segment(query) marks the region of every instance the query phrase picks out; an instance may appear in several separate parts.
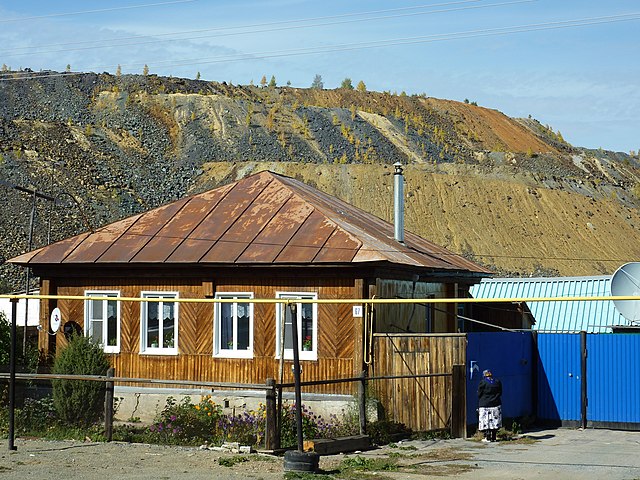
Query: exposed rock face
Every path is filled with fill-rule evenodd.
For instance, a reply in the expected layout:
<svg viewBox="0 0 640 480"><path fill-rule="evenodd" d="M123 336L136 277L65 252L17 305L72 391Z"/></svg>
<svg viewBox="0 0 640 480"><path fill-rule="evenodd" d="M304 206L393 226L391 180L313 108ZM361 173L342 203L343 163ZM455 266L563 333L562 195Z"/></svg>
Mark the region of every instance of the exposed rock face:
<svg viewBox="0 0 640 480"><path fill-rule="evenodd" d="M266 167L300 179L391 221L392 205L390 165L398 161L406 165L407 228L502 273L573 275L611 273L618 265L640 257L640 220L637 208L638 157L601 151L588 151L565 144L560 136L532 119L512 119L494 110L452 101L370 92L244 87L200 81L150 76L82 74L0 82L0 179L12 184L35 189L59 198L57 204L37 199L32 245L36 247L209 188ZM6 234L0 237L0 261L27 250L31 201L30 195L2 185L5 201L0 212L0 224ZM20 270L3 265L0 273L5 289L20 286Z"/></svg>

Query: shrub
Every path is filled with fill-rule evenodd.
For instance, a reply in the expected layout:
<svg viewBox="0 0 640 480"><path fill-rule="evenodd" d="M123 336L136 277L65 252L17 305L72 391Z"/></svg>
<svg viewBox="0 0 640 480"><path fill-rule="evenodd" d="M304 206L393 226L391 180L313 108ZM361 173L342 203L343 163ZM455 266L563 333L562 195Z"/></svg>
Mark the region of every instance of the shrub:
<svg viewBox="0 0 640 480"><path fill-rule="evenodd" d="M144 433L145 442L164 444L199 444L203 443L218 444L225 442L237 442L244 445L261 445L265 439L266 419L266 406L260 403L258 409L244 412L237 415L225 415L221 407L213 402L210 395L201 397L200 403L194 405L189 396L178 402L174 397L169 397L164 408L158 415L155 421ZM303 419L303 437L308 438L331 438L358 433L358 424L351 415L345 415L341 421L336 415L330 415L329 419L324 419L303 405L302 409ZM295 405L288 403L284 403L281 415L281 442L283 446L291 446L296 444ZM127 437L134 435L134 431L121 433Z"/></svg>
<svg viewBox="0 0 640 480"><path fill-rule="evenodd" d="M156 419L155 423L149 427L150 441L163 444L179 444L183 443L192 444L207 442L217 443L220 433L220 421L224 417L221 407L213 402L210 396L204 396L198 404L194 405L190 397L186 397L179 403L174 397L168 397L165 406Z"/></svg>
<svg viewBox="0 0 640 480"><path fill-rule="evenodd" d="M264 439L266 428L266 407L261 403L258 410L245 412L238 415L225 417L219 424L224 434L225 440L239 443L245 445L260 445Z"/></svg>
<svg viewBox="0 0 640 480"><path fill-rule="evenodd" d="M385 420L379 420L381 421L370 422L367 426L367 431L373 443L377 445L385 445L400 438L411 436L411 430L403 424L397 422Z"/></svg>
<svg viewBox="0 0 640 480"><path fill-rule="evenodd" d="M343 419L332 413L328 418L324 418L320 415L315 414L312 410L304 405L302 405L302 420L303 438L307 439L320 438L333 438L355 434L359 432L359 425L357 417L343 413ZM297 441L297 431L295 413L295 404L284 404L282 409L281 418L281 445L284 447L296 445Z"/></svg>
<svg viewBox="0 0 640 480"><path fill-rule="evenodd" d="M25 398L22 409L16 409L15 417L16 423L16 430L19 432L33 435L42 434L46 434L50 427L54 425L56 421L56 412L53 404L53 400L51 396L47 396L41 399Z"/></svg>
<svg viewBox="0 0 640 480"><path fill-rule="evenodd" d="M105 390L105 384L101 382L72 380L53 380L53 396L55 409L60 419L72 425L85 426L91 425L100 419L103 413ZM105 376L109 367L109 362L100 345L92 342L90 338L79 335L73 335L67 347L56 357L53 367L53 374L98 375Z"/></svg>

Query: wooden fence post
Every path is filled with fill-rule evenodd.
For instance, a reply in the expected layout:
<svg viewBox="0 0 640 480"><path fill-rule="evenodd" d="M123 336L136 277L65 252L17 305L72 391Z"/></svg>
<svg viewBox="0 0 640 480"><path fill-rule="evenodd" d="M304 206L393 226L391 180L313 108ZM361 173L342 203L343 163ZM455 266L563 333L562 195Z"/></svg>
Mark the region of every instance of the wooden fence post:
<svg viewBox="0 0 640 480"><path fill-rule="evenodd" d="M106 381L105 402L105 435L108 442L112 441L113 425L114 397L114 381ZM115 370L112 367L107 370L107 377L113 378Z"/></svg>
<svg viewBox="0 0 640 480"><path fill-rule="evenodd" d="M361 380L358 384L358 402L359 412L360 434L362 435L366 434L366 380L366 372L367 371L363 370L360 375Z"/></svg>
<svg viewBox="0 0 640 480"><path fill-rule="evenodd" d="M452 374L452 395L451 418L451 438L466 438L466 378L465 365L453 365Z"/></svg>
<svg viewBox="0 0 640 480"><path fill-rule="evenodd" d="M278 432L277 424L276 389L275 387L276 383L273 378L266 378L266 384L267 388L266 393L266 410L265 443L265 448L268 450L274 450L278 448L277 442Z"/></svg>

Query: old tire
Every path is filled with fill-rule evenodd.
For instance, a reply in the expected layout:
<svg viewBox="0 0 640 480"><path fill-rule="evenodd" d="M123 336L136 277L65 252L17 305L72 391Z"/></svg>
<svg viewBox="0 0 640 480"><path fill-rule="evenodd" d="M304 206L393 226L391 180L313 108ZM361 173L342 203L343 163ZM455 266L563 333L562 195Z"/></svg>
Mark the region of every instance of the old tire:
<svg viewBox="0 0 640 480"><path fill-rule="evenodd" d="M292 450L290 451L286 451L284 457L284 470L287 471L316 472L318 469L320 455L314 452L300 452L296 450Z"/></svg>

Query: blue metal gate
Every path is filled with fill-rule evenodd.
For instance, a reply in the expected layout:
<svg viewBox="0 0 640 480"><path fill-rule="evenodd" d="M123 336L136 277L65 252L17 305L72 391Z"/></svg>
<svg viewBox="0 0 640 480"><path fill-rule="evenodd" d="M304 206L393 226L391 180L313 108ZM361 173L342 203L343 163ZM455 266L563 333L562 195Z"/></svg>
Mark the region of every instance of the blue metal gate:
<svg viewBox="0 0 640 480"><path fill-rule="evenodd" d="M604 334L602 335L587 335L587 396L588 400L587 415L588 422L595 422L615 428L632 428L634 424L640 425L640 380L638 372L640 365L640 334Z"/></svg>
<svg viewBox="0 0 640 480"><path fill-rule="evenodd" d="M542 420L561 421L580 421L581 415L581 377L580 334L574 334L538 333L537 338L538 359L536 372L537 380L536 384L537 392L537 417Z"/></svg>
<svg viewBox="0 0 640 480"><path fill-rule="evenodd" d="M467 416L467 424L477 424L477 389L483 370L490 369L496 378L500 379L503 385L503 415L507 418L515 418L529 415L533 413L532 382L532 337L531 332L480 332L467 334Z"/></svg>
<svg viewBox="0 0 640 480"><path fill-rule="evenodd" d="M484 369L490 369L503 382L503 413L506 418L515 418L535 414L539 420L568 425L579 425L582 421L582 366L581 335L577 333L537 333L535 343L530 332L488 332L467 334L467 424L477 424L477 386ZM640 334L586 334L586 426L640 430L640 340Z"/></svg>

